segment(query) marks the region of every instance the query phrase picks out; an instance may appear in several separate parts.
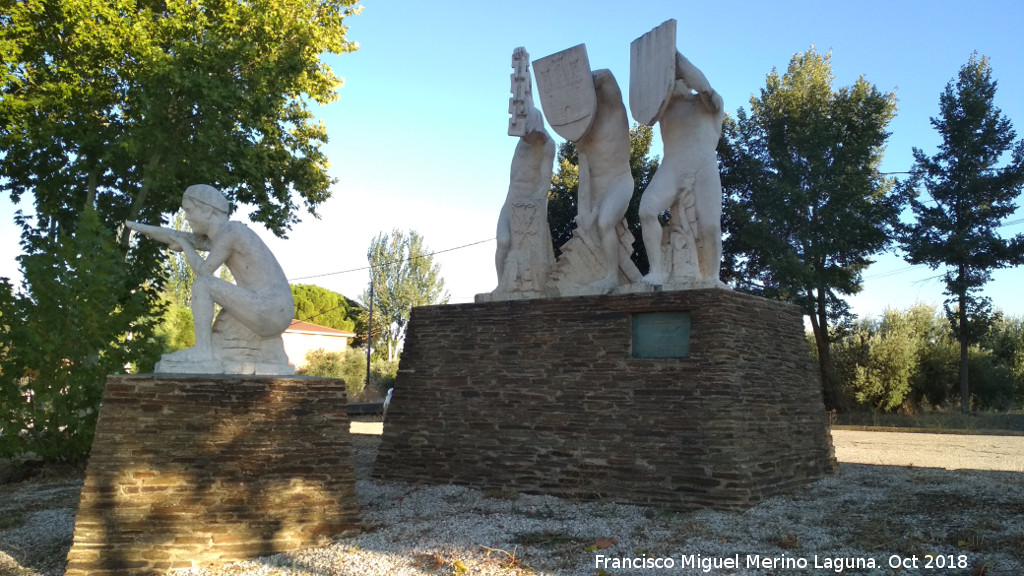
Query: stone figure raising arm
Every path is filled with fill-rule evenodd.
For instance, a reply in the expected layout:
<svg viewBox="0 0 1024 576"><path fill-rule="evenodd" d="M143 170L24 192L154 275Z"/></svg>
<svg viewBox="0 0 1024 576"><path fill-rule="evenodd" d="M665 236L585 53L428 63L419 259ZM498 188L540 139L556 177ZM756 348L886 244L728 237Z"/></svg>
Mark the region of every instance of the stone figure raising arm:
<svg viewBox="0 0 1024 576"><path fill-rule="evenodd" d="M529 69L529 56L524 48L517 48L513 53L512 95L510 102L509 136L519 136L511 164L509 187L506 200L500 212L496 232L497 246L495 263L498 277L498 286L493 293L525 298L547 296L549 278L554 261L553 249L547 221L547 195L550 186L556 149L554 142L546 130L541 112L534 106Z"/></svg>
<svg viewBox="0 0 1024 576"><path fill-rule="evenodd" d="M578 227L585 232L595 232L600 241L604 264L603 275L591 285L599 292L609 292L619 286L620 250L620 239L617 227L623 222L633 191L634 183L629 163L630 146L628 120L619 87L611 71L603 69L593 72L593 84L598 99L592 125L576 144L579 155L579 204Z"/></svg>
<svg viewBox="0 0 1024 576"><path fill-rule="evenodd" d="M647 249L651 270L643 281L656 286L666 282L662 250L657 249L662 245L663 231L658 216L673 207L672 220L692 220L682 228L692 230L692 237L687 239L696 248L700 284L720 286L719 273L722 250L721 233L722 192L716 152L725 114L722 98L713 89L703 73L681 54L675 53L675 79L669 99L659 118L664 149L664 160L641 198L640 215L644 242Z"/></svg>
<svg viewBox="0 0 1024 576"><path fill-rule="evenodd" d="M268 374L289 374L294 372L284 352L281 334L289 326L294 310L290 287L281 267L264 242L244 224L228 219L229 205L219 190L207 185L196 185L188 188L183 195L182 207L193 234L127 221L126 226L182 252L196 276L193 282L191 302L195 323L195 347L162 357L157 372ZM221 265L227 266L235 280L234 284L213 275ZM214 304L223 307L214 325ZM208 251L208 257L202 258L197 249Z"/></svg>

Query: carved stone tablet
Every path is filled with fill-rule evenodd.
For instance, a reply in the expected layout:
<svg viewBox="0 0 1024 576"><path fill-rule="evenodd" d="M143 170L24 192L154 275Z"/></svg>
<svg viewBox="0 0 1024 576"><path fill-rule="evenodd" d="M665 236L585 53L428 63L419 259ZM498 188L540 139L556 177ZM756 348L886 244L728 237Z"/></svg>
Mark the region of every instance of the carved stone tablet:
<svg viewBox="0 0 1024 576"><path fill-rule="evenodd" d="M567 140L577 141L586 133L594 119L597 103L597 99L585 45L581 44L534 61L533 66L539 95L545 117L555 132Z"/></svg>
<svg viewBox="0 0 1024 576"><path fill-rule="evenodd" d="M667 105L672 92L675 78L676 40L676 20L668 20L631 43L629 102L631 114L636 121L644 125L653 126L657 121Z"/></svg>
<svg viewBox="0 0 1024 576"><path fill-rule="evenodd" d="M632 328L633 358L685 358L689 356L689 346L691 327L691 321L689 312L652 312L634 314L632 318Z"/></svg>
<svg viewBox="0 0 1024 576"><path fill-rule="evenodd" d="M510 115L508 132L508 136L521 137L527 135L527 121L529 109L533 107L532 86L529 67L530 63L528 53L523 47L519 47L514 50L512 60L512 67L514 71L510 78L511 86L510 90L512 94L509 101L509 111Z"/></svg>

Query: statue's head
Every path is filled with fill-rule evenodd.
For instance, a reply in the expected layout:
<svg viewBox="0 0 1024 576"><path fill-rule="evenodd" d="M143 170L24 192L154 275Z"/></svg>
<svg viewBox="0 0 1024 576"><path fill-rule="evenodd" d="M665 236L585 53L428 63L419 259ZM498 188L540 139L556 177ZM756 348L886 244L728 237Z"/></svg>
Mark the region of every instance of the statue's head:
<svg viewBox="0 0 1024 576"><path fill-rule="evenodd" d="M212 186L202 184L190 186L184 193L182 200L182 207L185 217L193 231L200 234L210 234L220 226L220 224L227 221L230 209L228 202L221 192Z"/></svg>
<svg viewBox="0 0 1024 576"><path fill-rule="evenodd" d="M220 213L225 217L230 213L230 206L227 200L221 192L212 186L204 184L191 185L186 189L183 195L182 201L183 207L187 199L196 204Z"/></svg>
<svg viewBox="0 0 1024 576"><path fill-rule="evenodd" d="M543 116L539 109L532 106L527 110L526 127L526 134L533 132L545 132L545 129Z"/></svg>

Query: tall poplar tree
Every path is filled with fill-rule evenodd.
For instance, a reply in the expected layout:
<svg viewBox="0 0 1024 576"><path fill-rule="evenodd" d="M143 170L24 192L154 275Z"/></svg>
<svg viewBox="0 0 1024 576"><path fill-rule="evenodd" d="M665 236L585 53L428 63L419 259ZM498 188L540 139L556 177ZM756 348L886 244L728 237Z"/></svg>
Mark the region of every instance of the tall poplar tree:
<svg viewBox="0 0 1024 576"><path fill-rule="evenodd" d="M882 93L862 76L851 86L834 89L830 54L821 55L813 49L793 57L784 75L772 70L758 96L750 98L750 114L740 107L735 120L727 119L719 149L725 198L723 219L724 245L723 278L735 287L799 304L811 321L827 405L835 407L839 399L831 373L830 348L833 337L832 328L844 320L850 309L842 297L858 292L872 255L888 247L902 204L891 181L878 172L890 123L897 105L893 93Z"/></svg>
<svg viewBox="0 0 1024 576"><path fill-rule="evenodd" d="M448 303L449 296L440 273L440 265L434 262L422 236L414 230L406 232L395 229L389 234L381 233L372 242L366 254L371 267L371 282L362 296L363 306L368 314L372 307L372 328L369 338L378 358L382 356L389 361L397 360L400 347L404 339L413 307Z"/></svg>
<svg viewBox="0 0 1024 576"><path fill-rule="evenodd" d="M908 179L902 184L910 193L915 222L908 226L902 241L907 261L913 264L926 264L932 268L945 267L946 313L960 346L959 384L962 411L970 411L970 398L968 381L969 345L984 336L991 318L991 302L979 293L991 277L991 271L1024 262L1024 234L1005 239L997 233L1001 222L1016 211L1016 200L1024 188L1024 141L1017 141L1011 122L994 103L996 88L989 59L975 53L960 70L956 81L949 82L940 98L940 116L930 120L943 139L938 151L933 157L914 147L915 164Z"/></svg>

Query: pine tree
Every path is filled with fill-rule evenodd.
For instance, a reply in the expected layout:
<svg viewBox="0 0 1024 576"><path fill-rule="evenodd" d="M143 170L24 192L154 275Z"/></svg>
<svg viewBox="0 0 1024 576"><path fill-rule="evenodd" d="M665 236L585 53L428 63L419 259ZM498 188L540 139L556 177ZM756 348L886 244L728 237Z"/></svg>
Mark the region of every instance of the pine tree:
<svg viewBox="0 0 1024 576"><path fill-rule="evenodd" d="M988 58L975 53L961 69L955 82L949 82L940 98L940 116L930 120L943 139L938 152L930 157L916 147L913 151L916 160L910 176L902 185L909 194L916 221L907 227L903 238L906 260L913 264L926 264L932 268L945 267L946 314L960 345L959 377L962 411L970 410L968 375L969 345L983 336L991 320L991 301L979 293L991 277L991 270L1019 264L1024 260L1024 235L1004 239L997 233L1001 222L1015 211L1017 198L1024 187L1024 141L1015 142L1016 135L1010 121L994 103L996 84Z"/></svg>

